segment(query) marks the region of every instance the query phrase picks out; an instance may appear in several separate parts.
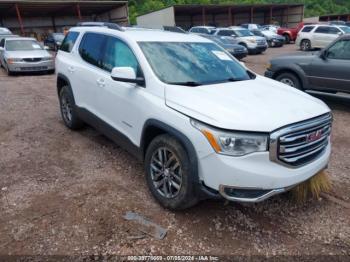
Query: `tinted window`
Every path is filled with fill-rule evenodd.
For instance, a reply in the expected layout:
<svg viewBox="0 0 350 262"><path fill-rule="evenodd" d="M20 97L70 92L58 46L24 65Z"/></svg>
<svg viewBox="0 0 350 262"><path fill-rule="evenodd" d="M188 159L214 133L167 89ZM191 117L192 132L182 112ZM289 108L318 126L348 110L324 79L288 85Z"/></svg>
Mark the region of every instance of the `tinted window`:
<svg viewBox="0 0 350 262"><path fill-rule="evenodd" d="M91 33L86 33L83 37L83 38L79 47L79 52L82 58L87 62L95 66L103 68L102 67L102 57L104 46L106 42L106 36L101 34Z"/></svg>
<svg viewBox="0 0 350 262"><path fill-rule="evenodd" d="M218 33L218 35L223 36L230 36L235 35L235 32L232 30L220 30Z"/></svg>
<svg viewBox="0 0 350 262"><path fill-rule="evenodd" d="M63 42L60 48L61 51L70 52L71 52L72 49L79 35L79 33L77 32L69 32L63 41Z"/></svg>
<svg viewBox="0 0 350 262"><path fill-rule="evenodd" d="M325 26L319 26L315 31L315 33L322 33L326 34L329 33L329 27Z"/></svg>
<svg viewBox="0 0 350 262"><path fill-rule="evenodd" d="M200 31L196 28L192 28L194 29L191 29L191 33L192 32L196 33Z"/></svg>
<svg viewBox="0 0 350 262"><path fill-rule="evenodd" d="M314 28L314 26L305 26L302 30L302 32L311 32Z"/></svg>
<svg viewBox="0 0 350 262"><path fill-rule="evenodd" d="M0 47L4 47L5 38L4 40L3 38L0 42Z"/></svg>
<svg viewBox="0 0 350 262"><path fill-rule="evenodd" d="M350 60L350 40L341 40L343 41L339 41L332 45L327 51L327 57L331 59L335 59Z"/></svg>
<svg viewBox="0 0 350 262"><path fill-rule="evenodd" d="M337 34L342 32L337 28L333 27L330 27L329 30L329 34Z"/></svg>
<svg viewBox="0 0 350 262"><path fill-rule="evenodd" d="M125 43L118 39L113 37L107 36L106 41L105 50L102 61L102 68L110 72L111 72L114 67L131 67L134 69L137 76L142 76L141 70L139 66L138 62L134 54L130 48Z"/></svg>

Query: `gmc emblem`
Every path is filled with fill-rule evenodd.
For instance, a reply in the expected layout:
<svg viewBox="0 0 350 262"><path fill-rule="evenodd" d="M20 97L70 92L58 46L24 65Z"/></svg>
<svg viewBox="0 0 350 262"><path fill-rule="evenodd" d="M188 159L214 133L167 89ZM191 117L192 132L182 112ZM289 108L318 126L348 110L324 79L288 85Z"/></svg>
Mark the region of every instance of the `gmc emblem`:
<svg viewBox="0 0 350 262"><path fill-rule="evenodd" d="M323 132L322 128L321 130L318 130L311 133L307 135L307 142L313 142L320 139L322 136Z"/></svg>

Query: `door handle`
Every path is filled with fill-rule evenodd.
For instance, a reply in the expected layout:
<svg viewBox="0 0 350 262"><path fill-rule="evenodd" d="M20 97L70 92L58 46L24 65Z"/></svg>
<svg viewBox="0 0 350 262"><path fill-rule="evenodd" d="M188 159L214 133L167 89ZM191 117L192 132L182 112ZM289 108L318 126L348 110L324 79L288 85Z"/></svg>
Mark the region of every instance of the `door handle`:
<svg viewBox="0 0 350 262"><path fill-rule="evenodd" d="M71 66L69 66L68 69L69 72L72 73L75 71L75 68Z"/></svg>
<svg viewBox="0 0 350 262"><path fill-rule="evenodd" d="M98 85L98 86L103 87L105 87L105 80L101 78L100 79L96 79L98 80L96 81Z"/></svg>

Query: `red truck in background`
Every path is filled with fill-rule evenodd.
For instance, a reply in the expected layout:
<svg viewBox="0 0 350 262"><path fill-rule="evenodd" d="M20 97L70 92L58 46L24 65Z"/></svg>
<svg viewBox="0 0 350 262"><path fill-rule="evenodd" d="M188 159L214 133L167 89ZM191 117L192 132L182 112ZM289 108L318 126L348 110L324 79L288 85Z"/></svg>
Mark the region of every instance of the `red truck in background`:
<svg viewBox="0 0 350 262"><path fill-rule="evenodd" d="M294 28L284 28L282 27L277 30L277 33L285 37L285 41L288 45L290 42L294 42L296 40L298 32L302 29L305 24L303 23L305 22L301 22Z"/></svg>

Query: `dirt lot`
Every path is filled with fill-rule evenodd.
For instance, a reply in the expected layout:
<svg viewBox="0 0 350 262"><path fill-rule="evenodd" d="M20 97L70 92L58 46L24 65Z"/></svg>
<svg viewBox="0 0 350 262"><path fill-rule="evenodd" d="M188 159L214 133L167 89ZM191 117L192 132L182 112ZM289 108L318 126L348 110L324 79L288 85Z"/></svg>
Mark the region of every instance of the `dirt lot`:
<svg viewBox="0 0 350 262"><path fill-rule="evenodd" d="M0 254L11 254L82 255L107 253L124 255L137 254L177 254L252 255L312 255L327 254L350 255L350 107L348 101L325 100L334 111L333 154L328 171L334 186L331 196L301 205L296 204L283 195L255 205L243 205L232 203L225 205L223 201L206 201L187 211L175 213L162 209L152 198L146 186L142 165L130 155L91 128L87 128L80 132L73 132L64 127L58 109L54 75L32 75L7 77L1 69L0 79ZM126 222L121 216L128 211L136 211L169 230L165 239L159 241L149 237L137 239L140 234L130 222ZM280 49L269 49L265 55L251 56L245 59L246 65L262 74L268 59L281 53L296 52L293 44Z"/></svg>

